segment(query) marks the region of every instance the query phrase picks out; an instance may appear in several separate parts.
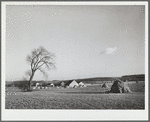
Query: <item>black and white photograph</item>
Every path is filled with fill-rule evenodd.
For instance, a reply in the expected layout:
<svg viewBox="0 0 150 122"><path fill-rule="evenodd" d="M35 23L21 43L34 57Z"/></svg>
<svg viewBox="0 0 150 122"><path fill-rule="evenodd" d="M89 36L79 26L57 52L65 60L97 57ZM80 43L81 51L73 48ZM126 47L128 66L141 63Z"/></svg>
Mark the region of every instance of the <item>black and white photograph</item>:
<svg viewBox="0 0 150 122"><path fill-rule="evenodd" d="M18 2L12 1L14 2L2 2L2 84L2 118L5 120L88 120L148 120L148 32L148 2L75 2ZM6 116L8 112L9 116Z"/></svg>

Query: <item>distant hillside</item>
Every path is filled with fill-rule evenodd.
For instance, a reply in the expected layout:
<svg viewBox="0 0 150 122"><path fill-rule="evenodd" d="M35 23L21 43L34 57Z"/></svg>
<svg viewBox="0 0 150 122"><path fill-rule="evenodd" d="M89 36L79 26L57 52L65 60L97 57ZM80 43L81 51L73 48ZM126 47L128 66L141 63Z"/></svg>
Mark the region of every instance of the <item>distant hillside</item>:
<svg viewBox="0 0 150 122"><path fill-rule="evenodd" d="M117 80L115 79L120 77L95 77L97 78L92 78L78 79L64 80L61 81L57 80L51 82L54 83L56 85L60 85L62 81L63 82L66 84L68 82L72 82L70 81L76 80L76 82L80 83L78 82L82 82L88 84L99 84L105 82L111 82L115 80Z"/></svg>
<svg viewBox="0 0 150 122"><path fill-rule="evenodd" d="M76 80L78 83L81 82L88 84L100 84L106 82L112 82L117 79L132 81L145 81L145 76L144 74L141 74L137 75L125 75L121 77L99 77L93 78L77 79L65 80L61 80L45 81L32 81L32 85L36 85L34 84L38 82L39 83L45 84L52 83L57 86L58 86L62 83L60 82L64 82L66 84L67 82L71 82L72 80ZM12 85L17 86L18 84L22 84L24 82L20 81L16 81L10 82L12 81L7 81L6 83L6 87L7 85L10 86Z"/></svg>
<svg viewBox="0 0 150 122"><path fill-rule="evenodd" d="M132 81L145 81L145 75L144 74L141 74L137 75L125 75L121 77L100 77L92 78L78 79L73 79L75 80L79 83L80 82L92 84L97 84L105 82L111 82L117 79L125 80ZM65 80L62 82L67 82L71 80ZM59 82L61 82L60 80Z"/></svg>
<svg viewBox="0 0 150 122"><path fill-rule="evenodd" d="M117 80L115 79L120 77L95 77L97 78L92 78L78 79L74 79L78 82L89 83L96 84L105 82Z"/></svg>
<svg viewBox="0 0 150 122"><path fill-rule="evenodd" d="M137 75L125 75L121 77L121 79L131 81L145 81L145 74L139 74Z"/></svg>

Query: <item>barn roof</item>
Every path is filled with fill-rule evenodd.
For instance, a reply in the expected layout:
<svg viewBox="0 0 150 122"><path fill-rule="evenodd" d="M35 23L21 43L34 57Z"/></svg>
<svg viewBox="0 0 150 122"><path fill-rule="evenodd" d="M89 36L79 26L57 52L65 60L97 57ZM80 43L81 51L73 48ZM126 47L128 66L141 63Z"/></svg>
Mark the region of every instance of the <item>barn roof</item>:
<svg viewBox="0 0 150 122"><path fill-rule="evenodd" d="M69 86L69 84L74 80L70 80L66 82L65 85L68 86Z"/></svg>

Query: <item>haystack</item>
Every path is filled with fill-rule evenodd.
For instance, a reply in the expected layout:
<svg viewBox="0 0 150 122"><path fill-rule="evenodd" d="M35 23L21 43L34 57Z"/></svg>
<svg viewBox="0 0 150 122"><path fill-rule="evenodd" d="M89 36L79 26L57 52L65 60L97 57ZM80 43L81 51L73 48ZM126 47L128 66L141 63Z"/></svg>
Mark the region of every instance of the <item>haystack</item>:
<svg viewBox="0 0 150 122"><path fill-rule="evenodd" d="M102 88L109 88L107 84L105 82L102 86Z"/></svg>
<svg viewBox="0 0 150 122"><path fill-rule="evenodd" d="M125 84L124 82L120 80L116 80L116 82L115 80L111 88L110 92L113 93L131 93L132 92L128 86L126 82Z"/></svg>
<svg viewBox="0 0 150 122"><path fill-rule="evenodd" d="M65 87L65 83L63 82L61 82L61 87Z"/></svg>
<svg viewBox="0 0 150 122"><path fill-rule="evenodd" d="M79 87L86 87L86 85L82 82L80 82L79 85Z"/></svg>

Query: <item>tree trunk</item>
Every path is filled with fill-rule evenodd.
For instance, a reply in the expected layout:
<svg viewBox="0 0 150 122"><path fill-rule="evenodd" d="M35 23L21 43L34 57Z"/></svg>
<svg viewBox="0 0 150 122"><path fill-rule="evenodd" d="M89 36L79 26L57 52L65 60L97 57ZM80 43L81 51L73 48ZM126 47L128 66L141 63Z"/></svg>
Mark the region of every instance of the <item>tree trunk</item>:
<svg viewBox="0 0 150 122"><path fill-rule="evenodd" d="M34 74L34 72L32 72L32 76L31 74L28 85L28 91L31 91L31 84Z"/></svg>

